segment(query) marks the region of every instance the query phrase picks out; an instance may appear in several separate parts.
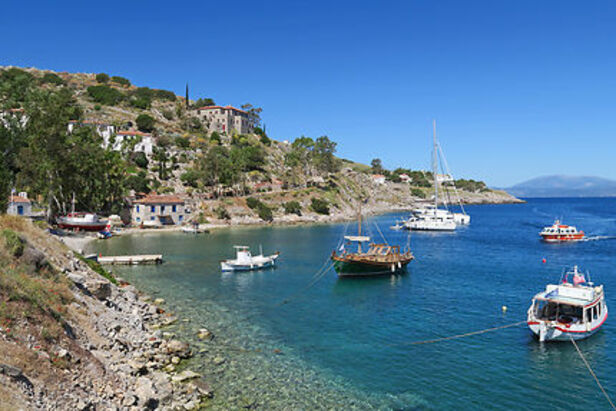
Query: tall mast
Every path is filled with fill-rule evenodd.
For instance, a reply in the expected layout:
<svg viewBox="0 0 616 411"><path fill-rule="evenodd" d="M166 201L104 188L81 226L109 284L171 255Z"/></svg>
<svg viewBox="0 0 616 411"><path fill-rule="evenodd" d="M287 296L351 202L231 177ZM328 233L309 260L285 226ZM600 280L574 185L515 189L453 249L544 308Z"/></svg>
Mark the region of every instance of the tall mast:
<svg viewBox="0 0 616 411"><path fill-rule="evenodd" d="M361 200L360 198L358 213L358 236L361 236L361 227L362 229L361 222ZM358 241L358 253L361 253L361 241Z"/></svg>
<svg viewBox="0 0 616 411"><path fill-rule="evenodd" d="M437 151L436 128L436 122L437 121L433 120L433 149L432 168L434 183L434 194L435 208L438 208L438 183L437 174L438 168L437 161L438 163Z"/></svg>

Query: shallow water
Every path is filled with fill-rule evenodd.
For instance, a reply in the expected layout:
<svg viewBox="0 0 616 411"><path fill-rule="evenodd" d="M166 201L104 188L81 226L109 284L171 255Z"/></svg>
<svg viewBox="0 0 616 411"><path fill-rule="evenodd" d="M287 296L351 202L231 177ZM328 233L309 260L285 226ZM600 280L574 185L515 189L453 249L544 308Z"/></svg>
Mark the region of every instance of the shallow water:
<svg viewBox="0 0 616 411"><path fill-rule="evenodd" d="M354 225L343 224L288 227L235 228L198 236L181 233L125 236L94 244L95 251L105 254L164 253L166 263L160 266L114 267L114 271L147 292L166 299L168 308L184 319L171 328L201 351L188 366L202 371L217 393L211 404L216 408L239 407L254 404L267 409L298 408L450 409L487 408L543 409L547 408L604 409L608 405L570 343L539 344L524 325L442 343L410 346L410 342L453 335L525 320L531 297L548 283L557 281L563 267L577 264L590 271L594 282L605 284L608 307L614 309L616 291L616 199L535 199L521 205L488 205L467 207L473 224L452 234L413 233L410 244L416 257L406 274L365 279L338 279L331 269L310 288L305 288L339 243L344 231L354 232ZM578 344L607 390L616 396L616 332L609 317L601 332ZM265 253L280 251L279 268L262 272L221 274L218 261L233 256L232 245L250 245L255 252L261 244ZM585 232L595 240L571 244L542 244L537 233L557 217ZM374 217L390 243L405 245L408 233L389 229L402 213ZM217 336L211 343L196 340L196 331L205 326ZM380 236L370 221L374 237Z"/></svg>

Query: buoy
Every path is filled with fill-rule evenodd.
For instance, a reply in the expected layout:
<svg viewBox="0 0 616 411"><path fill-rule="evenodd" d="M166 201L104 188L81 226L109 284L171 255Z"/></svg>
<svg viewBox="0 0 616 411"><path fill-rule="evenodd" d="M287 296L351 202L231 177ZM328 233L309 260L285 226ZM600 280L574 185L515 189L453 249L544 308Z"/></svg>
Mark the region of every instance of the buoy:
<svg viewBox="0 0 616 411"><path fill-rule="evenodd" d="M544 264L547 262L546 258L543 258L542 260L542 264L543 262Z"/></svg>
<svg viewBox="0 0 616 411"><path fill-rule="evenodd" d="M507 311L507 306L503 305L502 308L503 313Z"/></svg>

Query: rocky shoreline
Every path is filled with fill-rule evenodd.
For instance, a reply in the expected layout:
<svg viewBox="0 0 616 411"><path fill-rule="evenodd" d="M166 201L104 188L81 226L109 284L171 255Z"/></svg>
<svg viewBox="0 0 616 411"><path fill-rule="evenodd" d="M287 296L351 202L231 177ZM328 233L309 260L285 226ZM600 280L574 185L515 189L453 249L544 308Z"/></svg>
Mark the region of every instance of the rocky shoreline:
<svg viewBox="0 0 616 411"><path fill-rule="evenodd" d="M37 239L27 238L19 234L40 263L49 264L68 280L67 284L72 294L66 317L63 321L64 335L49 340L35 336L27 318L16 318L11 324L3 323L0 329L0 343L5 355L0 355L0 383L16 408L35 409L71 409L75 410L98 409L195 409L214 394L199 374L184 368L183 362L193 354L188 344L173 338L173 334L163 330L177 319L164 311L162 298L154 301L120 279L117 285L97 273L73 252L65 248L54 239ZM200 329L199 339L210 340L213 336L207 329Z"/></svg>

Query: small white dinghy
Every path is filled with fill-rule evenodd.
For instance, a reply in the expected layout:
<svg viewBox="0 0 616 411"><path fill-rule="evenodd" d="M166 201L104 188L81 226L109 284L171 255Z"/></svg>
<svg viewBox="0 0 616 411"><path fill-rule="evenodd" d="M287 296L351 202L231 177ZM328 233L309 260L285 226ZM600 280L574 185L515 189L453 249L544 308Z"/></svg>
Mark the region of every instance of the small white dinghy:
<svg viewBox="0 0 616 411"><path fill-rule="evenodd" d="M542 341L567 341L571 338L575 340L586 338L597 332L606 320L608 313L604 294L603 285L596 286L575 266L572 270L565 273L560 284L548 284L545 290L535 295L528 311L527 323L532 332Z"/></svg>
<svg viewBox="0 0 616 411"><path fill-rule="evenodd" d="M268 256L263 256L262 252L258 255L253 256L250 251L248 246L233 246L236 250L236 258L228 260L221 261L221 267L222 271L248 271L274 267L276 259L280 256L278 252Z"/></svg>

